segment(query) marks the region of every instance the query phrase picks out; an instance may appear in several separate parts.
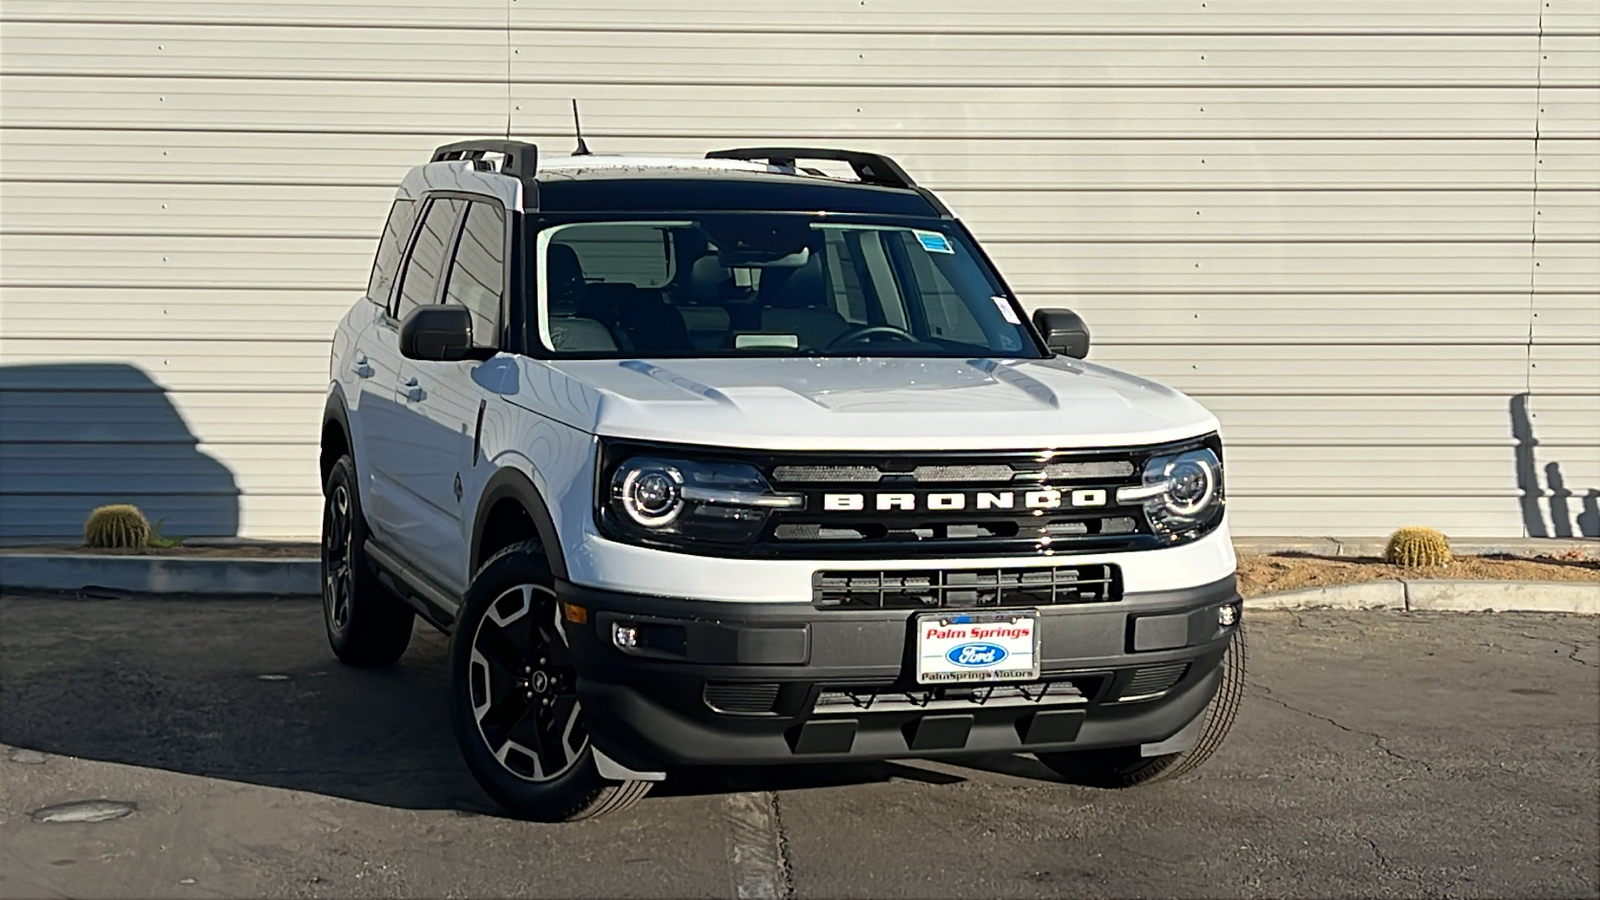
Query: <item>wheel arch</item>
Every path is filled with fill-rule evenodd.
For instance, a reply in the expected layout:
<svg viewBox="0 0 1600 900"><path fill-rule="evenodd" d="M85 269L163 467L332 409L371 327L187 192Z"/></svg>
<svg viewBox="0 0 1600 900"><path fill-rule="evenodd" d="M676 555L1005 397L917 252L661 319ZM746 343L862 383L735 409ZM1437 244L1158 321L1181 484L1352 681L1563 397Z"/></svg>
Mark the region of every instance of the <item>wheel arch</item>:
<svg viewBox="0 0 1600 900"><path fill-rule="evenodd" d="M544 549L552 574L564 580L568 575L558 531L541 494L530 478L518 469L502 468L490 478L476 507L470 547L471 569L474 573L485 560L504 547L522 540L536 540Z"/></svg>
<svg viewBox="0 0 1600 900"><path fill-rule="evenodd" d="M326 401L320 437L319 462L319 487L325 488L332 467L342 455L349 455L354 463L354 451L348 412L342 389L336 384Z"/></svg>

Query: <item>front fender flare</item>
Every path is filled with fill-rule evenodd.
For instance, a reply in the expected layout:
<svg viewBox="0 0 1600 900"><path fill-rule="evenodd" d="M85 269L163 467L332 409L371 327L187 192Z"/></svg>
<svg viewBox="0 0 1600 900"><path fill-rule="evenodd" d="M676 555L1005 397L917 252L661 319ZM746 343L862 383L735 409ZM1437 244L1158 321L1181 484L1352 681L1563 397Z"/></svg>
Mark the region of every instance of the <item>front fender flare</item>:
<svg viewBox="0 0 1600 900"><path fill-rule="evenodd" d="M488 481L475 511L470 549L471 559L478 561L488 515L496 503L503 499L513 499L520 503L530 516L545 551L552 574L558 579L567 580L568 573L558 531L541 494L530 478L520 470L512 468L501 468Z"/></svg>

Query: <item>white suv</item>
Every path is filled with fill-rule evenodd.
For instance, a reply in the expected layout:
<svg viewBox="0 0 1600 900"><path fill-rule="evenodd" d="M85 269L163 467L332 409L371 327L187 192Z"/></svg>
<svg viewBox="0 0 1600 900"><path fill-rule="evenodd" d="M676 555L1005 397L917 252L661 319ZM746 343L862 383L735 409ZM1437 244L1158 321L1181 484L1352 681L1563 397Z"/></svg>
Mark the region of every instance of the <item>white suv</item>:
<svg viewBox="0 0 1600 900"><path fill-rule="evenodd" d="M1210 756L1230 727L1242 693L1243 644L1216 419L1192 400L1163 386L1085 361L1089 332L1069 310L1038 310L1031 321L967 229L933 196L882 155L807 148L743 148L691 159L582 156L540 161L532 144L487 139L443 146L399 186L366 291L335 331L322 439L324 608L330 644L344 662L389 665L405 651L416 615L452 635L452 718L468 766L487 792L514 814L570 820L629 805L672 768L1030 752L1071 782L1121 787L1179 774Z"/></svg>

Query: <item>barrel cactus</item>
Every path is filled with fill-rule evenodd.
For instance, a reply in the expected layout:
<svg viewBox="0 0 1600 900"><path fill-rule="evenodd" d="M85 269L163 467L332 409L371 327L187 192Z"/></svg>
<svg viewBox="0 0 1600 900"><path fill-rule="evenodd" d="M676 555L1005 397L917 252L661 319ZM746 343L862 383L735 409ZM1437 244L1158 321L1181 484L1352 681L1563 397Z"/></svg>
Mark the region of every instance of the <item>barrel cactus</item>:
<svg viewBox="0 0 1600 900"><path fill-rule="evenodd" d="M1410 568L1444 566L1453 559L1448 540L1445 535L1435 529L1416 527L1407 527L1396 530L1390 538L1385 551L1385 560L1390 563Z"/></svg>
<svg viewBox="0 0 1600 900"><path fill-rule="evenodd" d="M125 504L112 504L94 509L87 518L84 530L84 543L89 548L142 548L148 545L152 529L147 519L136 506Z"/></svg>

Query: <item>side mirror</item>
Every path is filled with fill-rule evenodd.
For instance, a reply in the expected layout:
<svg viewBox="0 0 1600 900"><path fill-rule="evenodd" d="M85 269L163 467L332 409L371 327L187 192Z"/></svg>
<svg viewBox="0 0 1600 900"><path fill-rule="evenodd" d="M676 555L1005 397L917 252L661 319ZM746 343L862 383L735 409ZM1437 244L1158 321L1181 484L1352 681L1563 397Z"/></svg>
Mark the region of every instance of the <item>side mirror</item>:
<svg viewBox="0 0 1600 900"><path fill-rule="evenodd" d="M1073 311L1060 308L1037 309L1033 314L1032 321L1048 348L1055 353L1079 359L1086 358L1090 344L1090 333L1082 319Z"/></svg>
<svg viewBox="0 0 1600 900"><path fill-rule="evenodd" d="M471 313L465 306L451 305L422 305L410 312L400 324L399 343L402 355L411 359L430 361L455 361L469 358L473 353L473 330Z"/></svg>

